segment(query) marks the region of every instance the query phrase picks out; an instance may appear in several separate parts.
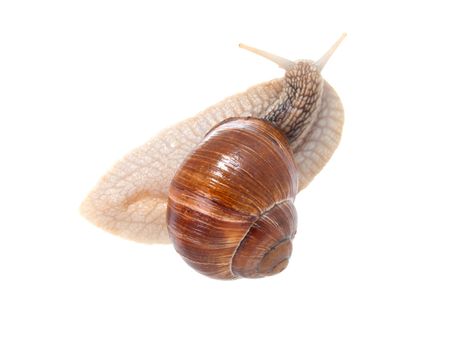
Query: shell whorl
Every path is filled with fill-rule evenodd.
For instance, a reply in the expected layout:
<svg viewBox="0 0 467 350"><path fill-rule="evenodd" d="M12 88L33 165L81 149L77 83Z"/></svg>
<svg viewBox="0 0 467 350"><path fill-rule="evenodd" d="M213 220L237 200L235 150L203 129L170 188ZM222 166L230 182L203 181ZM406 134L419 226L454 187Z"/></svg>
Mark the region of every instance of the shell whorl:
<svg viewBox="0 0 467 350"><path fill-rule="evenodd" d="M280 272L286 265L291 252L291 242L296 230L296 214L292 203L298 190L298 176L292 153L285 138L279 130L264 120L252 118L240 118L223 122L209 132L204 141L188 156L175 175L170 186L167 215L167 222L170 236L175 248L190 265L200 272L214 278L229 279L241 277L260 277Z"/></svg>
<svg viewBox="0 0 467 350"><path fill-rule="evenodd" d="M292 240L295 235L297 227L297 216L295 208L292 201L289 200L276 204L264 213L254 222L245 236L239 245L232 260L232 272L238 276L252 278L268 276L273 275L280 272L286 268L292 252Z"/></svg>

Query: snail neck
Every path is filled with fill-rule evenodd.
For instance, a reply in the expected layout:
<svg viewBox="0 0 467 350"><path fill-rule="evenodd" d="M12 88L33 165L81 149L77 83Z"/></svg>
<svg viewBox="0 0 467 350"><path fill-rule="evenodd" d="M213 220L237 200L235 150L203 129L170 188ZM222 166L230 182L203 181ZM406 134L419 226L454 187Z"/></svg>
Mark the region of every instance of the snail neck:
<svg viewBox="0 0 467 350"><path fill-rule="evenodd" d="M284 88L278 100L270 108L264 117L264 119L269 121L281 130L287 138L291 147L294 151L298 150L303 143L306 136L317 116L320 106L324 82L319 71L312 62L300 61L286 71L284 82Z"/></svg>

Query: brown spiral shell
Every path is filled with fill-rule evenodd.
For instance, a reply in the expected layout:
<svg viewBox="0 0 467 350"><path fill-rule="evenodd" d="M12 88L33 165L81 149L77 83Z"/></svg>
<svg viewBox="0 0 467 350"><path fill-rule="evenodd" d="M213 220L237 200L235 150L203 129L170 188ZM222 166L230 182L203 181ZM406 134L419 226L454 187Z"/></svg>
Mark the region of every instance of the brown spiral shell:
<svg viewBox="0 0 467 350"><path fill-rule="evenodd" d="M275 274L283 270L287 265L292 249L291 241L296 233L297 217L293 202L298 189L298 176L292 152L284 135L267 121L254 118L234 118L223 122L210 131L204 140L183 162L174 177L169 188L167 219L169 234L177 252L182 255L187 263L200 272L213 278L228 279L243 277L261 277Z"/></svg>

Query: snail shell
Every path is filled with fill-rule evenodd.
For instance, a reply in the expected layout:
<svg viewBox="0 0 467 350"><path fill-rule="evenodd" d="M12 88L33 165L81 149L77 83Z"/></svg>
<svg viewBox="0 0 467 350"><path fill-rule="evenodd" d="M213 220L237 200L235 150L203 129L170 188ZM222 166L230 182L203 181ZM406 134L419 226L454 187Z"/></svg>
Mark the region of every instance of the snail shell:
<svg viewBox="0 0 467 350"><path fill-rule="evenodd" d="M167 220L170 236L178 253L196 270L211 277L226 279L241 277L261 277L278 273L286 267L292 250L291 241L296 233L297 219L293 201L298 190L298 176L292 152L284 135L269 122L259 119L230 119L215 128L182 164L173 179L169 191Z"/></svg>

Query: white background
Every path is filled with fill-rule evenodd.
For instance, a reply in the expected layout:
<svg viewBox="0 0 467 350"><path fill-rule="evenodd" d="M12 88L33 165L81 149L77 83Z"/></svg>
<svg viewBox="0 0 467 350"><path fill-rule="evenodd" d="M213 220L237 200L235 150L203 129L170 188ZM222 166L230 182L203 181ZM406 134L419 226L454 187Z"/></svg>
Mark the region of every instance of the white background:
<svg viewBox="0 0 467 350"><path fill-rule="evenodd" d="M0 349L467 349L467 280L466 95L467 69L465 10L454 2L414 2L258 1L210 2L94 1L2 1L0 5L0 284ZM335 88L345 105L346 121L342 144L324 171L296 198L299 222L292 261L282 274L266 279L223 282L209 279L191 270L170 246L147 246L123 240L96 228L78 215L80 201L116 160L170 124L194 114L222 98L283 74L275 65L236 47L241 41L292 59L305 58L317 59L344 31L349 35L322 73Z"/></svg>

